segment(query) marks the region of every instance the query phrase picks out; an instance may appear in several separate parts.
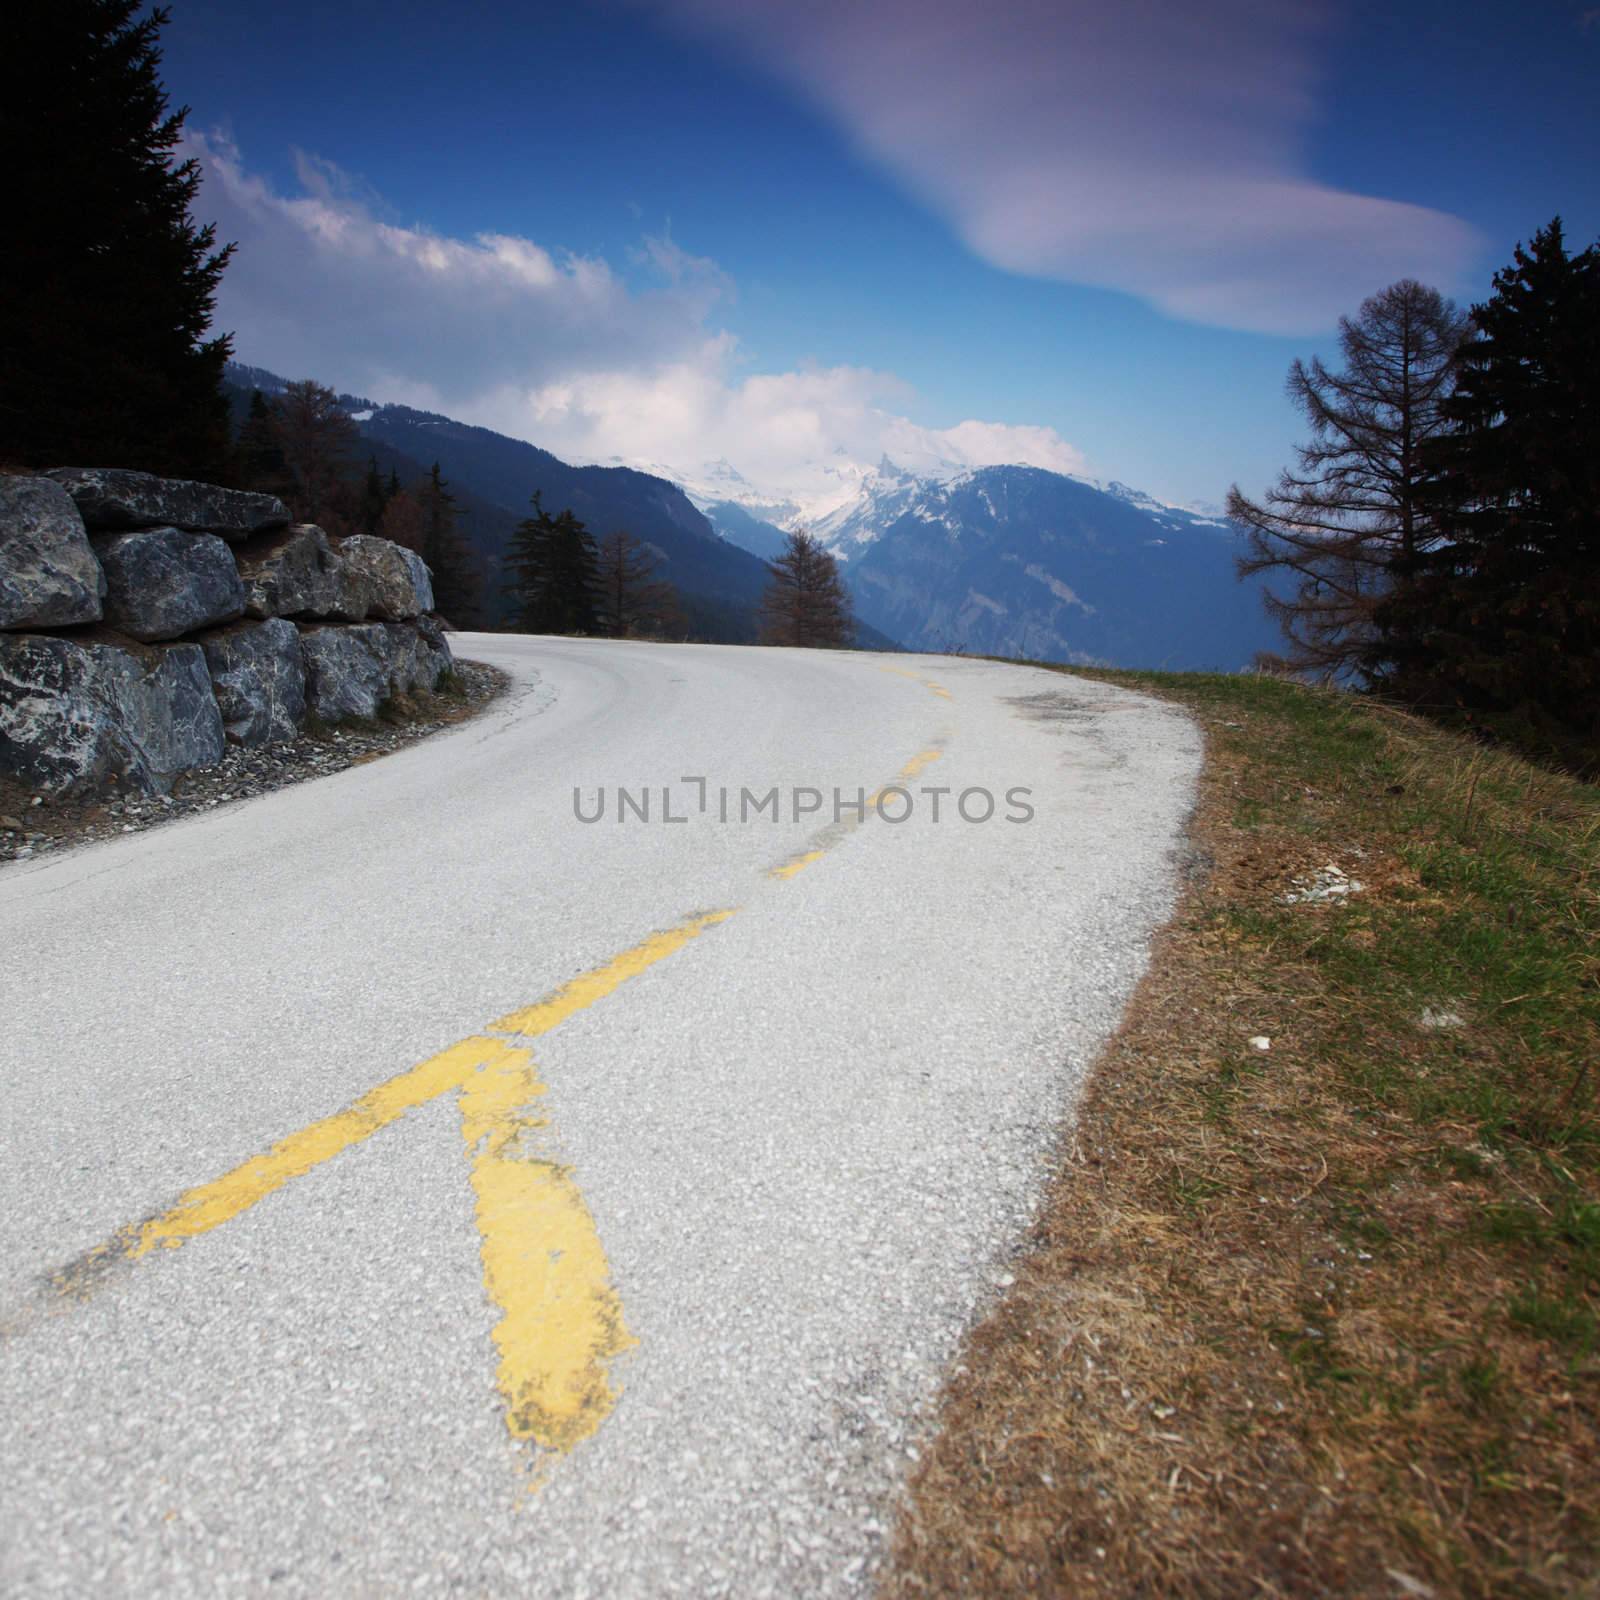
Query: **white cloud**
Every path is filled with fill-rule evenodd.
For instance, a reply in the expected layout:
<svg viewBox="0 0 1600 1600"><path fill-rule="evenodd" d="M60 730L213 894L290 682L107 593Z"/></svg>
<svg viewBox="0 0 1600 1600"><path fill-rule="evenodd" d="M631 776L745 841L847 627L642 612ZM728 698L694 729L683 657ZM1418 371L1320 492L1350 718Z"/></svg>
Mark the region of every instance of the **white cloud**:
<svg viewBox="0 0 1600 1600"><path fill-rule="evenodd" d="M1319 332L1391 280L1411 275L1453 290L1478 247L1476 232L1454 216L1414 205L1333 189L1305 173L1302 146L1318 106L1315 63L1328 18L1323 0L1125 0L1007 0L770 0L642 0L693 29L731 42L809 96L852 135L863 151L948 219L975 253L1001 268L1133 293L1178 318L1238 329L1283 333Z"/></svg>
<svg viewBox="0 0 1600 1600"><path fill-rule="evenodd" d="M476 418L574 459L615 460L685 472L692 483L707 481L706 463L727 462L760 490L775 491L818 515L838 503L883 456L912 471L1013 462L1080 474L1086 468L1082 454L1051 429L968 420L946 429L926 427L891 408L913 399L908 387L892 376L849 366L730 378L731 341L723 341L710 362L671 365L646 374L629 372L574 375L549 384L502 390L482 398Z"/></svg>
<svg viewBox="0 0 1600 1600"><path fill-rule="evenodd" d="M239 150L222 136L190 135L186 145L205 173L197 214L217 222L219 237L240 244L219 290L217 326L234 332L238 357L293 377L309 376L384 401L438 411L519 437L573 460L627 460L694 476L702 464L725 458L753 483L809 504L827 500L885 454L907 467L1015 462L1079 472L1082 455L1049 428L969 420L938 430L907 418L915 393L893 376L849 367L741 375L737 342L712 321L733 287L719 267L664 236L645 237L636 256L656 286L636 291L602 259L557 254L526 238L492 232L465 241L387 219L382 203L329 162L303 155L296 161L300 192L285 196L247 169Z"/></svg>

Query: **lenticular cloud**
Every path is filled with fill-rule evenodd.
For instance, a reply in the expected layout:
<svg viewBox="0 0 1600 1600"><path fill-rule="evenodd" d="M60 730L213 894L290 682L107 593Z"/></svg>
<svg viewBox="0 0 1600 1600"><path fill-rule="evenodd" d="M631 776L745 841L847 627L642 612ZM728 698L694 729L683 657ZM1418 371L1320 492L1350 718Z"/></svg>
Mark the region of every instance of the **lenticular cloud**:
<svg viewBox="0 0 1600 1600"><path fill-rule="evenodd" d="M658 9L695 31L727 40L797 87L847 129L863 150L950 221L976 254L1004 269L1130 292L1183 320L1270 333L1317 333L1385 283L1406 275L1453 289L1477 246L1474 230L1454 216L1401 202L1331 189L1301 171L1300 144L1314 107L1321 9L1303 0L1223 0L1202 7L1185 0L1016 0L1002 8L981 0L655 0Z"/></svg>

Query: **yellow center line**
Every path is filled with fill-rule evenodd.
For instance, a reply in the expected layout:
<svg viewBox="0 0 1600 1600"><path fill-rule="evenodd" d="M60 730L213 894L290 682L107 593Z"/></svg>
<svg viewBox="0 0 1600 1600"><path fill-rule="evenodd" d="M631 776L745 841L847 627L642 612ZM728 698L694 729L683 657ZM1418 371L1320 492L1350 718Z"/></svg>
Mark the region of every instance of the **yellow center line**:
<svg viewBox="0 0 1600 1600"><path fill-rule="evenodd" d="M884 664L879 664L879 670L919 683L941 698L948 700L953 698L949 691L931 679L924 678L912 672Z"/></svg>
<svg viewBox="0 0 1600 1600"><path fill-rule="evenodd" d="M735 913L729 909L695 915L568 982L546 999L517 1011L372 1089L343 1109L293 1133L215 1180L187 1191L163 1214L128 1227L54 1276L52 1283L65 1294L88 1294L116 1259L138 1260L157 1248L175 1249L225 1224L305 1173L369 1138L411 1110L457 1090L475 1197L486 1291L502 1314L493 1335L500 1357L498 1378L511 1434L563 1451L595 1431L617 1400L606 1366L631 1343L597 1231L569 1169L529 1148L535 1132L548 1124L530 1108L543 1092L530 1051L514 1042L546 1034Z"/></svg>
<svg viewBox="0 0 1600 1600"><path fill-rule="evenodd" d="M824 849L812 849L780 866L770 869L768 876L773 879L786 880L795 876L806 867L818 860L826 853Z"/></svg>
<svg viewBox="0 0 1600 1600"><path fill-rule="evenodd" d="M492 1335L499 1354L497 1381L504 1400L506 1426L514 1438L531 1439L549 1449L565 1451L595 1433L617 1402L619 1390L609 1376L610 1361L633 1346L596 1226L570 1169L540 1153L537 1137L549 1124L533 1106L544 1090L527 1051L512 1051L469 1076L459 1087L462 1136L470 1157L485 1288L502 1313Z"/></svg>
<svg viewBox="0 0 1600 1600"><path fill-rule="evenodd" d="M457 1087L468 1074L504 1055L520 1055L502 1040L473 1035L378 1086L342 1110L308 1125L222 1176L186 1192L170 1210L132 1229L123 1252L136 1260L158 1247L175 1248L224 1224L298 1177L366 1139L405 1113Z"/></svg>
<svg viewBox="0 0 1600 1600"><path fill-rule="evenodd" d="M732 908L697 914L639 944L368 1091L346 1107L295 1132L213 1180L189 1190L160 1215L130 1225L52 1277L62 1293L87 1295L116 1260L136 1261L159 1249L176 1249L226 1224L285 1186L440 1095L457 1093L474 1197L486 1293L501 1313L492 1335L500 1358L497 1375L510 1434L563 1452L594 1433L617 1402L609 1364L632 1344L602 1244L572 1173L541 1148L550 1126L535 1105L545 1091L526 1041L548 1033L737 912ZM865 818L828 829L819 845L769 873L773 878L792 879ZM912 756L894 781L912 780L943 754L937 745ZM878 790L865 803L873 808L885 790Z"/></svg>
<svg viewBox="0 0 1600 1600"><path fill-rule="evenodd" d="M897 784L912 780L943 755L943 747L935 745L919 752L904 765L893 781L866 797L861 815L851 817L848 821L841 818L822 830L814 839L811 848L766 872L770 879L789 880L818 860L862 825L867 812L874 810L883 795ZM897 669L882 668L889 672Z"/></svg>
<svg viewBox="0 0 1600 1600"><path fill-rule="evenodd" d="M672 928L655 934L601 966L573 979L544 1000L506 1015L489 1025L492 1030L535 1038L556 1028L571 1015L597 1003L634 976L683 947L706 929L724 922L736 913L732 908L695 915Z"/></svg>

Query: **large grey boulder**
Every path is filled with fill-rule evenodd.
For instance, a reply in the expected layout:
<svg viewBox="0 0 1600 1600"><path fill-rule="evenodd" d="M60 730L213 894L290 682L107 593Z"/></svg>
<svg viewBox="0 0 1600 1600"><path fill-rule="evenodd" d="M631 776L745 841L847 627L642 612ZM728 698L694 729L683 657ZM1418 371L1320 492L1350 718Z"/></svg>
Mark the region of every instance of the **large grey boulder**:
<svg viewBox="0 0 1600 1600"><path fill-rule="evenodd" d="M211 635L200 641L228 741L254 747L294 737L306 717L306 676L298 630L287 620L273 619L258 623L248 623Z"/></svg>
<svg viewBox="0 0 1600 1600"><path fill-rule="evenodd" d="M170 639L242 616L245 605L245 591L228 544L214 535L185 533L173 527L157 527L95 539L95 549L106 578L105 613L110 624L144 642Z"/></svg>
<svg viewBox="0 0 1600 1600"><path fill-rule="evenodd" d="M45 474L67 489L91 531L102 531L166 525L193 532L213 532L232 542L289 523L289 512L278 497L121 469L61 468Z"/></svg>
<svg viewBox="0 0 1600 1600"><path fill-rule="evenodd" d="M0 775L55 796L90 794L119 780L144 793L164 793L182 771L216 764L225 752L222 724L201 649L194 645L128 650L107 643L37 635L0 635Z"/></svg>
<svg viewBox="0 0 1600 1600"><path fill-rule="evenodd" d="M419 556L397 543L370 535L353 535L339 541L338 553L350 571L366 583L370 591L369 615L391 622L405 620L432 609L434 601L429 570Z"/></svg>
<svg viewBox="0 0 1600 1600"><path fill-rule="evenodd" d="M390 642L390 680L393 691L398 694L435 689L445 673L453 668L453 661L442 632L430 618L419 618L414 621L388 624L386 628Z"/></svg>
<svg viewBox="0 0 1600 1600"><path fill-rule="evenodd" d="M325 532L315 525L299 524L246 542L235 551L244 586L246 614L256 618L293 617L362 622L367 616L373 601L372 585L365 573L352 567L334 547Z"/></svg>
<svg viewBox="0 0 1600 1600"><path fill-rule="evenodd" d="M67 626L100 620L105 582L74 501L61 486L46 478L0 476L0 629Z"/></svg>
<svg viewBox="0 0 1600 1600"><path fill-rule="evenodd" d="M299 637L306 674L306 701L309 714L330 725L355 717L372 718L392 693L392 644L382 624L359 626L305 628Z"/></svg>
<svg viewBox="0 0 1600 1600"><path fill-rule="evenodd" d="M329 619L347 622L360 622L374 615L375 597L373 584L367 572L343 559L342 551L336 551L336 560L331 572L332 584L332 597L321 615Z"/></svg>

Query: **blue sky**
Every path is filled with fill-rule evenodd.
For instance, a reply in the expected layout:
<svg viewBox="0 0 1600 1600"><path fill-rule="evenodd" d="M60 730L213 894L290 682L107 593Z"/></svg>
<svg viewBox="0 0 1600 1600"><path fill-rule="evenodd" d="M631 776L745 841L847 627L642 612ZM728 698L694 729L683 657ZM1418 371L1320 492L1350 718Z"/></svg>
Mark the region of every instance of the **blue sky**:
<svg viewBox="0 0 1600 1600"><path fill-rule="evenodd" d="M653 461L693 477L702 462L724 456L759 484L820 494L832 459L1025 459L1120 479L1174 500L1218 500L1232 479L1259 490L1284 462L1300 429L1281 392L1290 359L1331 347L1335 314L1405 272L1479 299L1514 244L1559 210L1575 243L1600 236L1600 12L1570 3L1338 5L1225 0L1199 21L1174 0L1090 7L1063 0L766 0L610 0L585 6L173 3L163 70L208 170L201 210L241 243L218 309L242 359L485 422L573 457Z"/></svg>

